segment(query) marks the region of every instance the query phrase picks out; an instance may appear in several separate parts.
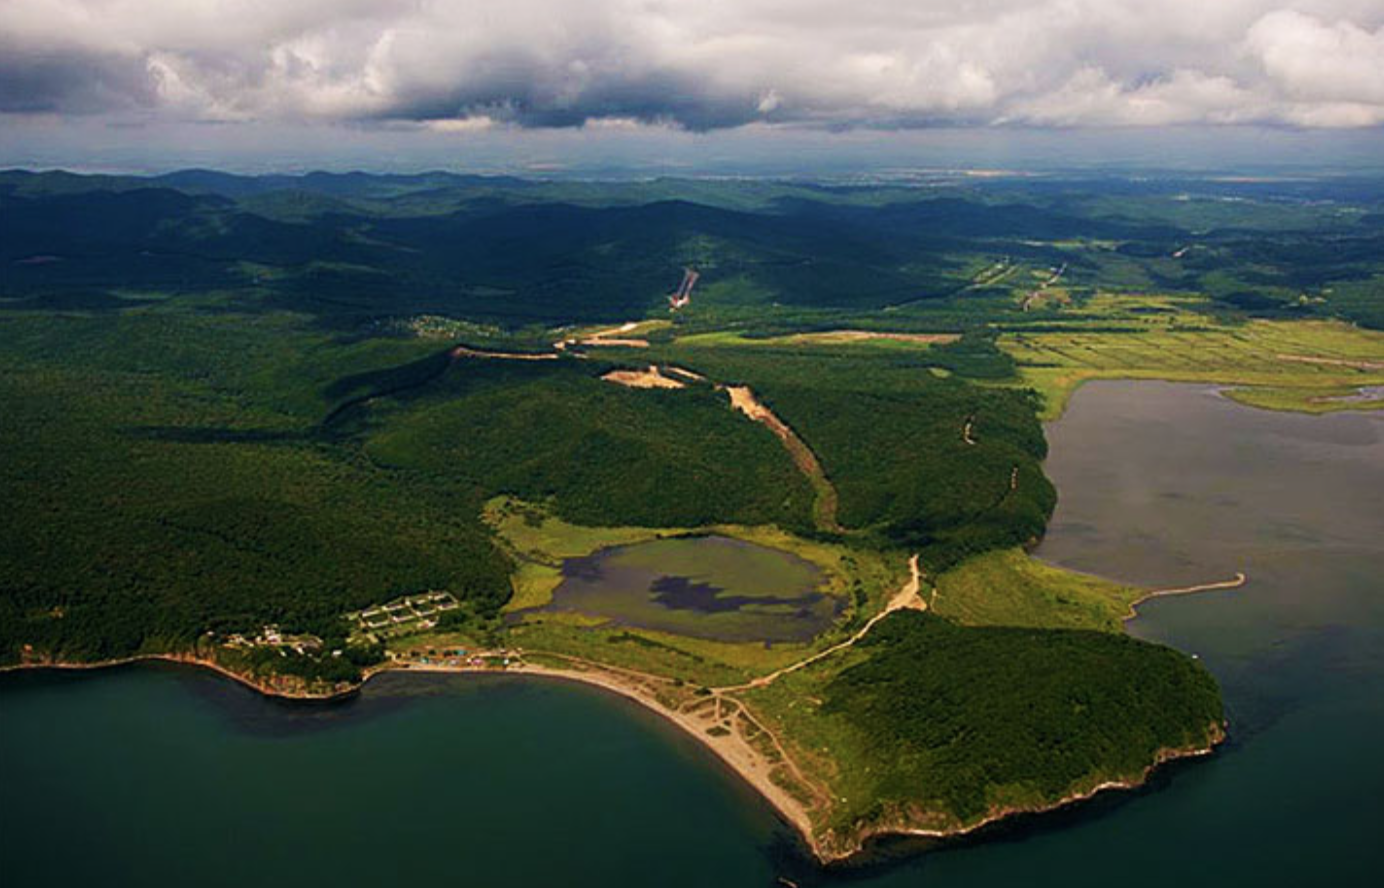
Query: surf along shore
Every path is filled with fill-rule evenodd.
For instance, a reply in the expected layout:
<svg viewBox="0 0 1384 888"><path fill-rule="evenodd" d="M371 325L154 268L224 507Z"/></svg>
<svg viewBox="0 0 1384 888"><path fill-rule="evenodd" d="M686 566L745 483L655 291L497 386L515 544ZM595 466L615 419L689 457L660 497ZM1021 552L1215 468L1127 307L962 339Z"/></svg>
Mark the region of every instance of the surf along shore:
<svg viewBox="0 0 1384 888"><path fill-rule="evenodd" d="M864 826L847 836L823 837L815 826L813 815L831 804L830 794L814 784L794 761L787 745L734 693L747 688L760 687L860 640L877 622L898 609L926 609L920 593L922 578L915 558L910 561L911 577L867 626L845 642L745 685L692 691L675 679L555 653L523 650L478 652L480 666L465 658L454 663L397 658L367 669L360 682L311 689L236 672L208 657L184 653L153 653L112 660L82 663L36 659L0 668L0 673L33 669L88 670L161 662L206 669L271 698L308 703L340 701L356 695L373 677L389 672L471 675L510 675L581 683L625 698L659 716L710 750L722 763L752 787L793 831L813 858L822 866L849 865L869 855L868 846L879 839L904 838L943 840L965 836L1015 816L1045 813L1088 800L1103 792L1140 788L1160 765L1177 760L1208 755L1225 739L1224 725L1216 726L1207 745L1160 749L1143 772L1129 779L1094 781L1047 805L1005 808L989 811L981 819L951 828L921 829L904 822ZM1160 594L1184 594L1205 589L1225 588L1230 583L1214 583L1199 587L1165 591Z"/></svg>

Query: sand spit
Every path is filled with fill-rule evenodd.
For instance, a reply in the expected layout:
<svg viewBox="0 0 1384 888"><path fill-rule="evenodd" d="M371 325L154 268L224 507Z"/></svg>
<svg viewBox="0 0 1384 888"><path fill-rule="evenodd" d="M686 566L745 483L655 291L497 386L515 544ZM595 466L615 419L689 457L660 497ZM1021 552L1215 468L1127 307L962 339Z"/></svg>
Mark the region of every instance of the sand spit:
<svg viewBox="0 0 1384 888"><path fill-rule="evenodd" d="M1211 582L1183 587L1169 588L1152 590L1130 603L1128 612L1123 619L1130 620L1137 617L1137 607L1144 602L1157 598L1193 594L1204 592L1234 589L1244 586L1249 580L1244 572L1237 572L1234 577L1228 580Z"/></svg>

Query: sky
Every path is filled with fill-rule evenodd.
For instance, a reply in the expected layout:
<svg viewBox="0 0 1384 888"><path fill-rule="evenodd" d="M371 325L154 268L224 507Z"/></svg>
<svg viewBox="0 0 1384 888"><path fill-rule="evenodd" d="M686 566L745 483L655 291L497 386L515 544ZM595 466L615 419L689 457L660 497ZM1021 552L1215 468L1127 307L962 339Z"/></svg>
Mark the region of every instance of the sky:
<svg viewBox="0 0 1384 888"><path fill-rule="evenodd" d="M1049 165L1384 164L1384 0L448 0L0 0L0 165L150 171L191 165L239 169L432 168L549 172L566 170L707 171Z"/></svg>

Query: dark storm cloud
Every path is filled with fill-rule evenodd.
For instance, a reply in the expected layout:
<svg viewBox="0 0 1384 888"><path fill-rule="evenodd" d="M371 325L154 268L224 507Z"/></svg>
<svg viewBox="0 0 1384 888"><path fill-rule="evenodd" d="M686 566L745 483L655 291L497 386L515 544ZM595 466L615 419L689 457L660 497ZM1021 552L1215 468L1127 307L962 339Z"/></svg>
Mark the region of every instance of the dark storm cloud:
<svg viewBox="0 0 1384 888"><path fill-rule="evenodd" d="M937 123L1150 126L1187 123L1284 123L1302 126L1360 127L1384 124L1384 4L1376 0L1016 0L829 0L297 0L0 0L0 112L70 115L142 111L161 120L276 121L381 121L458 131L502 124L524 127L649 124L704 130L761 122L824 126L925 126Z"/></svg>
<svg viewBox="0 0 1384 888"><path fill-rule="evenodd" d="M26 52L24 48L0 46L0 113L97 113L133 106L154 106L158 100L157 86L142 61L97 53L53 56Z"/></svg>

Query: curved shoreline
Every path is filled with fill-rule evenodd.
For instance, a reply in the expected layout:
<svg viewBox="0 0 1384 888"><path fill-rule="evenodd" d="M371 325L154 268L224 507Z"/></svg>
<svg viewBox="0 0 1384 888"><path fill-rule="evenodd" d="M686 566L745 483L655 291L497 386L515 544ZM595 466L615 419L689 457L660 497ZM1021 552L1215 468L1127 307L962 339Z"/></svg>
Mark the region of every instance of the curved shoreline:
<svg viewBox="0 0 1384 888"><path fill-rule="evenodd" d="M131 665L154 663L169 663L205 669L270 698L286 701L310 703L323 703L337 701L356 695L364 685L378 670L366 674L360 682L327 692L291 690L280 688L235 671L212 660L194 655L171 653L150 653L97 661L37 661L0 665L0 674L30 671L93 671Z"/></svg>
<svg viewBox="0 0 1384 888"><path fill-rule="evenodd" d="M389 672L470 675L513 675L577 683L597 688L634 702L674 726L706 748L734 774L751 787L794 832L817 864L824 867L848 865L869 853L867 844L878 839L898 838L959 839L1012 817L1048 813L1088 801L1105 792L1140 788L1160 766L1174 761L1210 755L1225 738L1224 725L1216 725L1209 745L1159 750L1136 779L1106 781L1043 805L1000 809L969 825L944 829L911 828L903 825L861 829L843 849L827 848L816 835L807 807L772 779L773 765L767 766L738 730L721 736L707 733L701 719L689 713L667 707L639 689L639 683L605 666L595 671L565 670L523 663L503 668L433 665L383 665L367 671L359 683L330 693L282 690L241 675L208 659L179 654L143 654L95 662L33 662L0 666L0 674L35 670L90 671L144 663L170 663L207 670L272 699L306 703L329 703L356 696L373 677Z"/></svg>

